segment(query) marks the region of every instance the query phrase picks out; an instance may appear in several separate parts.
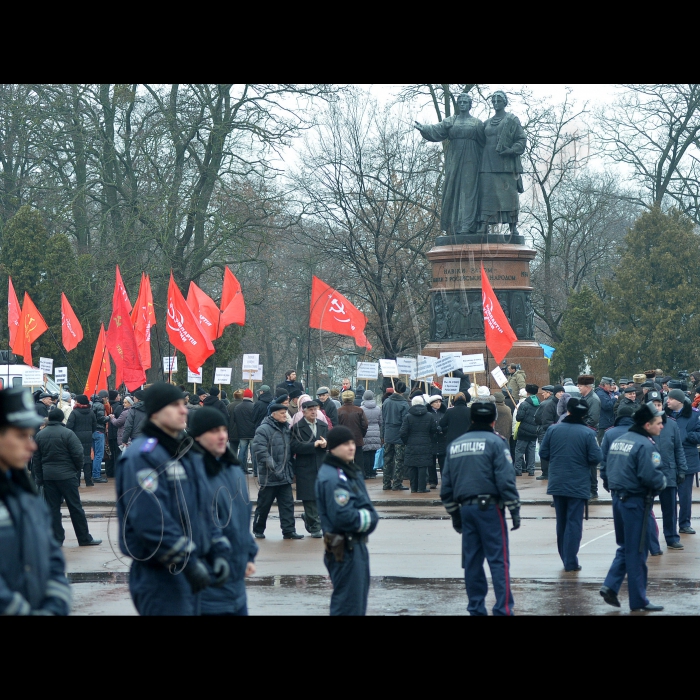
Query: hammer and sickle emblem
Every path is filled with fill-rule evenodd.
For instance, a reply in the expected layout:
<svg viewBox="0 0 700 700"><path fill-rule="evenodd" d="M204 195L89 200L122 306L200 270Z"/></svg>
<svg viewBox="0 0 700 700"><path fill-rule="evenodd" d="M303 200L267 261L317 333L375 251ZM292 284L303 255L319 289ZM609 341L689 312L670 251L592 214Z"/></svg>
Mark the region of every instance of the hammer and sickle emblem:
<svg viewBox="0 0 700 700"><path fill-rule="evenodd" d="M29 318L25 318L25 336L27 340L29 340L30 334L36 329L37 325L37 320L31 317L27 317Z"/></svg>
<svg viewBox="0 0 700 700"><path fill-rule="evenodd" d="M335 314L340 314L345 315L344 304L341 304L337 299L333 298L331 302L331 306L330 311ZM342 319L336 317L335 315L335 320L339 322L350 322L350 318Z"/></svg>

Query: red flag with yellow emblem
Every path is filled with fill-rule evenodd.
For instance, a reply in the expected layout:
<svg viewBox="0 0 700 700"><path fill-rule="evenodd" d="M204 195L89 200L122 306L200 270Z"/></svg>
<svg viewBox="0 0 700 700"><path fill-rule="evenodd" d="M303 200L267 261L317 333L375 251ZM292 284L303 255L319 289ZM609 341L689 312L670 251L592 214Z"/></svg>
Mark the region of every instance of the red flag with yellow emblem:
<svg viewBox="0 0 700 700"><path fill-rule="evenodd" d="M22 355L26 364L33 367L31 351L31 344L48 329L48 326L40 313L34 304L27 292L25 292L24 299L19 321L19 327L16 334L14 346L12 348L13 353L17 355Z"/></svg>
<svg viewBox="0 0 700 700"><path fill-rule="evenodd" d="M116 386L119 387L123 381L129 391L133 391L145 383L146 377L140 358L137 340L131 321L129 310L122 295L116 295L115 304L110 322L105 338L107 347L116 367Z"/></svg>

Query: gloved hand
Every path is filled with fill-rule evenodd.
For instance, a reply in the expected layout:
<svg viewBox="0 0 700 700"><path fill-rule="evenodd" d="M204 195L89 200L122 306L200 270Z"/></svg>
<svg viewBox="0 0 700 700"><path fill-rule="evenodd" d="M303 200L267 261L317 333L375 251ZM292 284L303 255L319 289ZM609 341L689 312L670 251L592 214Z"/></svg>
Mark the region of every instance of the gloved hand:
<svg viewBox="0 0 700 700"><path fill-rule="evenodd" d="M520 528L521 521L520 514L520 507L510 509L511 518L513 523L512 531L516 530Z"/></svg>
<svg viewBox="0 0 700 700"><path fill-rule="evenodd" d="M227 581L230 575L230 567L227 561L224 557L218 557L214 560L213 569L215 577L212 581L211 585L215 587L220 587Z"/></svg>
<svg viewBox="0 0 700 700"><path fill-rule="evenodd" d="M681 473L680 471L677 475L677 486L680 486L684 481L686 477L686 473Z"/></svg>
<svg viewBox="0 0 700 700"><path fill-rule="evenodd" d="M205 565L198 558L191 557L183 570L185 577L189 583L194 594L198 593L210 585L211 581L210 575Z"/></svg>
<svg viewBox="0 0 700 700"><path fill-rule="evenodd" d="M458 509L451 514L452 524L454 529L458 534L462 534L462 524L461 513Z"/></svg>
<svg viewBox="0 0 700 700"><path fill-rule="evenodd" d="M610 491L609 485L607 479L606 479L604 480L603 481L603 487L605 490L605 491L609 493Z"/></svg>

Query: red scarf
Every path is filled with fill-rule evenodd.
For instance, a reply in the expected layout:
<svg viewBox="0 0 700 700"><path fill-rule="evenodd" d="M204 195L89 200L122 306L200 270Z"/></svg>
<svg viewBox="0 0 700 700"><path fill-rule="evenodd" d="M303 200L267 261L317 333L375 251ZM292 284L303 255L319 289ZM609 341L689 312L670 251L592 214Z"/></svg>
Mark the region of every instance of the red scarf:
<svg viewBox="0 0 700 700"><path fill-rule="evenodd" d="M697 409L700 404L700 394L696 396L692 403L692 407Z"/></svg>

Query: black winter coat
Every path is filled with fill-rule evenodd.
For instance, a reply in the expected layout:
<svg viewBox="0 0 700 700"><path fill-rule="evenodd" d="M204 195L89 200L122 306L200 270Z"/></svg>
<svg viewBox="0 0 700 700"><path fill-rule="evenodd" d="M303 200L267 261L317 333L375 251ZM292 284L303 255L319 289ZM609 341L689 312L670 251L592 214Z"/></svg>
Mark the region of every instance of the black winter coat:
<svg viewBox="0 0 700 700"><path fill-rule="evenodd" d="M558 399L552 396L541 403L535 414L535 422L538 427L537 431L539 440L542 441L549 426L558 422L557 409Z"/></svg>
<svg viewBox="0 0 700 700"><path fill-rule="evenodd" d="M235 407L242 403L242 399L235 399L227 405L228 423L229 440L239 440L238 427L235 420Z"/></svg>
<svg viewBox="0 0 700 700"><path fill-rule="evenodd" d="M326 417L330 420L333 427L336 427L338 424L338 409L333 401L329 398L323 403L319 402L321 410L325 413Z"/></svg>
<svg viewBox="0 0 700 700"><path fill-rule="evenodd" d="M49 418L49 408L41 401L37 401L35 404L35 409L38 415L43 418Z"/></svg>
<svg viewBox="0 0 700 700"><path fill-rule="evenodd" d="M92 403L92 409L96 417L97 427L97 431L105 433L105 424L109 421L105 414L105 408L102 400L97 400Z"/></svg>
<svg viewBox="0 0 700 700"><path fill-rule="evenodd" d="M429 413L426 406L417 405L410 408L403 421L400 433L401 438L405 446L404 467L430 467L434 462L434 443L436 439L438 428L437 424L432 413Z"/></svg>
<svg viewBox="0 0 700 700"><path fill-rule="evenodd" d="M396 392L391 394L387 400L382 403L382 437L385 444L403 444L400 435L403 421L410 407L409 403L404 396Z"/></svg>
<svg viewBox="0 0 700 700"><path fill-rule="evenodd" d="M62 480L72 478L80 474L83 466L83 448L81 442L75 433L67 428L61 421L50 421L47 426L38 432L35 439L38 448L33 456L32 465L32 470L37 483L41 484L44 480Z"/></svg>
<svg viewBox="0 0 700 700"><path fill-rule="evenodd" d="M452 374L456 377L460 378L460 386L459 388L460 392L464 393L468 392L471 386L471 381L468 374L466 374L461 370L454 370Z"/></svg>
<svg viewBox="0 0 700 700"><path fill-rule="evenodd" d="M137 402L132 407L127 417L122 435L122 443L126 444L140 436L147 421L147 417L145 411L145 406L143 402Z"/></svg>
<svg viewBox="0 0 700 700"><path fill-rule="evenodd" d="M293 483L292 461L292 455L290 443L290 431L286 422L280 423L270 416L266 416L256 431L253 443L253 451L258 469L260 488L267 486L276 486Z"/></svg>
<svg viewBox="0 0 700 700"><path fill-rule="evenodd" d="M446 410L440 421L440 426L445 435L446 446L463 435L468 431L471 424L470 415L470 409L465 402L460 400L451 408Z"/></svg>
<svg viewBox="0 0 700 700"><path fill-rule="evenodd" d="M118 419L124 409L123 402L114 400L116 401L110 403L112 409L112 413L115 417L115 419Z"/></svg>
<svg viewBox="0 0 700 700"><path fill-rule="evenodd" d="M447 441L447 434L441 429L440 424L447 411L446 405L442 404L436 412L432 407L427 407L429 412L431 413L436 423L437 431L433 448L435 455L443 455L446 453Z"/></svg>
<svg viewBox="0 0 700 700"><path fill-rule="evenodd" d="M227 421L227 425L229 417L226 405L219 398L215 396L207 396L202 403L203 406L219 410Z"/></svg>
<svg viewBox="0 0 700 700"><path fill-rule="evenodd" d="M516 417L516 421L520 422L517 435L517 440L530 441L536 440L538 436L538 427L535 422L535 416L540 404L535 405L532 396L528 396L518 409Z"/></svg>
<svg viewBox="0 0 700 700"><path fill-rule="evenodd" d="M326 448L314 447L314 442L321 438L327 438L328 428L326 424L319 420L316 421L317 431L317 437L313 437L312 431L306 420L302 419L291 428L291 450L294 455L293 468L296 479L296 500L316 500L315 485L318 471L323 463L327 453Z"/></svg>
<svg viewBox="0 0 700 700"><path fill-rule="evenodd" d="M92 435L97 429L97 423L95 415L91 407L86 407L82 408L76 405L67 420L66 427L74 432L82 444L84 460L90 458L93 440Z"/></svg>
<svg viewBox="0 0 700 700"><path fill-rule="evenodd" d="M238 439L252 439L255 434L256 425L254 419L255 405L252 400L248 398L244 398L241 403L234 407L234 414L237 432L238 432Z"/></svg>
<svg viewBox="0 0 700 700"><path fill-rule="evenodd" d="M289 395L290 392L295 389L302 391L302 393L306 393L301 382L296 381L289 383L286 380L276 385L275 390L281 389L285 391L285 393Z"/></svg>
<svg viewBox="0 0 700 700"><path fill-rule="evenodd" d="M269 406L273 399L272 392L265 392L260 395L254 405L253 420L256 431L261 424L264 418L267 417Z"/></svg>

